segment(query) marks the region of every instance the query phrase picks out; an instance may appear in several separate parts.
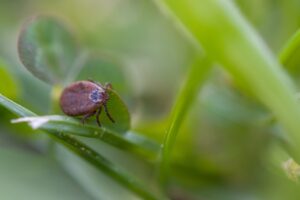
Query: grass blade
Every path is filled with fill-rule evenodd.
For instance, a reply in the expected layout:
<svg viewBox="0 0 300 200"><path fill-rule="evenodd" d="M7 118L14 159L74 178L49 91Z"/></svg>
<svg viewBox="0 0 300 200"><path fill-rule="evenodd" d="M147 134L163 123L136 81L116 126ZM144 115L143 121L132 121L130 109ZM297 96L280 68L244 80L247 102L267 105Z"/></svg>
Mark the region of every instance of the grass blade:
<svg viewBox="0 0 300 200"><path fill-rule="evenodd" d="M159 199L155 195L148 191L147 187L142 185L141 183L129 176L124 172L117 166L113 164L98 153L83 143L77 140L73 137L69 135L63 133L57 129L50 129L45 132L55 140L88 162L98 169L102 171L107 175L126 188L136 194L145 199L154 199L152 200ZM24 117L33 116L37 116L36 114L30 111L7 98L0 94L0 104L12 112L19 116Z"/></svg>
<svg viewBox="0 0 300 200"><path fill-rule="evenodd" d="M141 135L130 132L121 135L107 128L101 127L92 126L87 124L83 126L79 121L71 117L56 115L49 115L47 116L24 117L11 121L14 123L23 122L27 122L35 129L39 128L45 131L57 131L65 133L69 135L73 135L99 139L104 142L108 143L108 144L125 151L139 156L145 159L146 158L153 160L157 157L160 148L158 144L151 140Z"/></svg>
<svg viewBox="0 0 300 200"><path fill-rule="evenodd" d="M300 31L298 30L289 40L285 45L281 51L279 55L279 59L282 65L284 65L289 72L291 72L291 74L299 74L298 68L300 61L299 57L300 47Z"/></svg>
<svg viewBox="0 0 300 200"><path fill-rule="evenodd" d="M7 98L1 94L0 95L0 104L7 109L18 116L23 117L37 116L36 114L25 108L18 104Z"/></svg>
<svg viewBox="0 0 300 200"><path fill-rule="evenodd" d="M211 62L210 62L209 58L206 57L202 58L198 58L193 64L189 72L186 80L182 89L177 98L171 114L171 119L169 127L166 134L161 154L160 175L161 182L165 182L166 176L167 176L168 166L171 154L179 129L183 122L186 117L187 112L188 112L197 96L200 88L203 84L212 66Z"/></svg>

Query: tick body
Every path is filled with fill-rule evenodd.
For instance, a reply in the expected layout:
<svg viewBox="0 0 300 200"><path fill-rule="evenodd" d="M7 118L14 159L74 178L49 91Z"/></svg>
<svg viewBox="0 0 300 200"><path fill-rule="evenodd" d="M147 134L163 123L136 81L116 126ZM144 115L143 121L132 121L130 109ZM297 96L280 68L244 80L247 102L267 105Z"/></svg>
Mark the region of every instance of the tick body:
<svg viewBox="0 0 300 200"><path fill-rule="evenodd" d="M111 85L107 83L104 87L101 84L90 81L80 81L73 83L64 89L61 95L60 100L60 105L62 110L66 115L73 116L83 116L82 123L84 123L86 119L96 114L96 120L98 125L101 126L99 118L103 106L106 114L109 119L114 122L113 118L111 116L108 111L106 103L109 100L108 89L111 89Z"/></svg>

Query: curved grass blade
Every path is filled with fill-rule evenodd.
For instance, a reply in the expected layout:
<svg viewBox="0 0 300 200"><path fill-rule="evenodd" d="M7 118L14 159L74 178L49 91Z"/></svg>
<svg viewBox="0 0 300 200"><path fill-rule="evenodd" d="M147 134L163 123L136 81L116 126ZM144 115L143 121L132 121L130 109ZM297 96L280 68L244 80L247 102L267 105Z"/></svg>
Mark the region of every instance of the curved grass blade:
<svg viewBox="0 0 300 200"><path fill-rule="evenodd" d="M36 114L29 110L25 108L11 100L7 98L1 94L0 95L0 105L1 105L13 113L20 117L24 117L37 116Z"/></svg>
<svg viewBox="0 0 300 200"><path fill-rule="evenodd" d="M113 131L113 130L102 127L101 128L93 126L87 124L83 126L79 121L71 117L66 116L54 115L50 115L46 116L24 117L11 121L14 123L24 122L28 122L33 129L40 129L46 131L58 131L64 133L68 135L80 136L92 138L96 138L113 146L120 149L124 150L128 152L151 160L155 159L159 151L159 145L153 141L140 135L135 134L131 132L126 133L121 135Z"/></svg>
<svg viewBox="0 0 300 200"><path fill-rule="evenodd" d="M169 127L166 134L161 154L160 173L160 179L163 184L166 180L167 172L172 150L174 146L178 132L187 114L198 94L200 88L203 84L207 77L208 73L212 67L212 64L209 58L205 57L200 57L202 58L197 58L195 62L193 63L189 72L186 80L182 89L177 98L171 114L171 119Z"/></svg>
<svg viewBox="0 0 300 200"><path fill-rule="evenodd" d="M150 192L148 190L145 186L141 185L138 181L129 176L124 172L120 168L113 164L98 153L83 143L77 140L73 137L69 135L65 134L58 130L48 130L45 132L54 139L91 164L98 169L104 171L106 175L107 175L129 190L140 196L145 199L160 199ZM24 117L37 116L36 114L21 106L0 94L0 104L12 112L19 116Z"/></svg>

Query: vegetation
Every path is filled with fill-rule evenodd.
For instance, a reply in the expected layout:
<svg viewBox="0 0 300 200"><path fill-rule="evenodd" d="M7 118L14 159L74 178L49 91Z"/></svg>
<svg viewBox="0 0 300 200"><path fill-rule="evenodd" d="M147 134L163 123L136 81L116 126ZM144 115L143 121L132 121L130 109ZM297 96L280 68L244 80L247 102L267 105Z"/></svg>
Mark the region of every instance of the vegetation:
<svg viewBox="0 0 300 200"><path fill-rule="evenodd" d="M32 1L25 2L21 1L13 2L3 1L0 10L0 81L1 144L0 151L0 191L3 199L208 199L279 199L300 199L298 180L300 169L300 140L299 74L300 32L296 30L300 24L299 3L295 1L228 1L224 0L196 1L172 0L140 1L136 0L92 1ZM108 108L116 123L112 123L103 112L100 117L101 128L92 119L83 125L78 118L63 115L59 107L60 94L64 87L75 81L90 79L102 83L110 82L114 88L109 93Z"/></svg>

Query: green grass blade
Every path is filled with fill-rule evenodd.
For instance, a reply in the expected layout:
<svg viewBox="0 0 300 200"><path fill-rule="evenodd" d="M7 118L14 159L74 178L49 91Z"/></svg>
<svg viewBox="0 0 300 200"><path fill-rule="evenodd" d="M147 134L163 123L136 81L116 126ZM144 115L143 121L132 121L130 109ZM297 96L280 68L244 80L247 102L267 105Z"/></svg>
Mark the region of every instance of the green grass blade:
<svg viewBox="0 0 300 200"><path fill-rule="evenodd" d="M283 70L275 57L266 46L262 40L242 16L234 5L232 1L220 0L199 1L195 0L165 0L166 5L170 8L191 34L196 38L199 46L203 46L207 53L219 62L230 72L234 79L258 97L274 114L288 132L292 142L292 156L300 163L300 126L299 122L300 116L300 109L297 103L294 95L296 92L295 88L290 79Z"/></svg>
<svg viewBox="0 0 300 200"><path fill-rule="evenodd" d="M168 166L171 155L172 150L179 130L186 116L187 113L193 104L199 92L200 87L202 86L207 77L208 73L212 67L212 63L210 62L209 58L206 57L202 58L198 58L193 64L187 76L187 78L182 89L177 98L171 114L171 119L169 127L166 134L161 154L160 177L161 181L164 182L167 176Z"/></svg>
<svg viewBox="0 0 300 200"><path fill-rule="evenodd" d="M141 135L137 135L133 133L127 133L123 135L118 134L108 129L102 128L86 125L84 126L76 120L70 117L64 116L55 116L55 120L43 125L42 130L47 131L58 131L80 136L102 139L101 140L111 145L137 155L151 159L155 159L157 155L160 148L158 144L151 140ZM0 94L0 103L5 107L17 115L21 117L34 117L37 119L39 119L36 114L17 104L4 96Z"/></svg>
<svg viewBox="0 0 300 200"><path fill-rule="evenodd" d="M26 117L37 116L36 114L25 108L11 100L7 98L1 94L0 95L0 104L7 109L18 116L22 117Z"/></svg>
<svg viewBox="0 0 300 200"><path fill-rule="evenodd" d="M127 132L126 134L119 134L107 128L101 127L92 126L87 124L83 126L79 121L71 117L66 116L54 115L50 115L46 116L30 117L20 118L12 121L15 122L27 122L35 129L39 128L45 131L56 131L65 133L69 135L73 135L86 137L99 139L104 142L115 147L123 150L129 153L131 153L147 159L153 160L157 157L160 147L157 143L141 135L136 134L131 132Z"/></svg>
<svg viewBox="0 0 300 200"><path fill-rule="evenodd" d="M300 63L299 52L300 54L300 31L298 30L289 40L285 45L281 51L279 55L279 59L282 65L286 67L286 68L291 74L295 74L296 72L297 76L300 72L299 67L298 67Z"/></svg>
<svg viewBox="0 0 300 200"><path fill-rule="evenodd" d="M148 191L147 187L143 185L132 177L129 176L124 172L117 166L113 164L98 153L83 143L77 140L73 137L69 135L65 134L57 129L49 129L45 131L54 139L66 147L79 156L83 159L87 161L98 169L102 171L107 175L129 190L140 196L145 199L159 199L155 195ZM32 116L36 116L36 114L30 111L7 98L0 94L0 104L12 112L19 116L25 117Z"/></svg>
<svg viewBox="0 0 300 200"><path fill-rule="evenodd" d="M300 61L300 56L299 58L300 50L300 30L298 30L288 41L283 47L281 50L279 54L279 60L281 63L289 73L291 76L295 81L297 85L299 85L300 77L300 67L299 69Z"/></svg>

